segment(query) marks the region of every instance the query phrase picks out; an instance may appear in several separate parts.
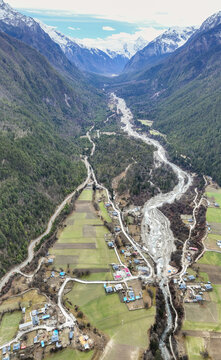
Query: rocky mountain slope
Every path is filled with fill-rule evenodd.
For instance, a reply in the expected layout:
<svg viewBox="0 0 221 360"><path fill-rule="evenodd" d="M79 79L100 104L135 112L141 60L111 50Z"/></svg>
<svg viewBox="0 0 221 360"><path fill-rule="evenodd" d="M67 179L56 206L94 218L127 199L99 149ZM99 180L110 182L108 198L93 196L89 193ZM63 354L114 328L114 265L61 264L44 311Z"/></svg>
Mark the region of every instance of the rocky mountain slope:
<svg viewBox="0 0 221 360"><path fill-rule="evenodd" d="M169 55L186 42L193 34L197 30L193 27L188 27L184 28L174 27L176 28L171 28L166 31L155 39L149 43L141 50L136 53L129 61L124 68L124 72L131 72L136 71L134 72L140 71L144 68L147 68L153 66Z"/></svg>

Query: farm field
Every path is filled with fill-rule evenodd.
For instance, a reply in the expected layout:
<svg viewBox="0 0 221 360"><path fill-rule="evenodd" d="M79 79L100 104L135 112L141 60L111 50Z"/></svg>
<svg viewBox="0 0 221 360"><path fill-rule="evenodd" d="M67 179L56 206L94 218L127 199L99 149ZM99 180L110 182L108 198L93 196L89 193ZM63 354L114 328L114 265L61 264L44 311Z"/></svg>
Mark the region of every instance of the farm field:
<svg viewBox="0 0 221 360"><path fill-rule="evenodd" d="M189 360L202 360L203 358L200 354L200 352L204 350L204 341L202 338L198 337L193 337L187 336L185 342L187 349Z"/></svg>
<svg viewBox="0 0 221 360"><path fill-rule="evenodd" d="M2 345L13 339L16 334L19 327L19 324L22 318L22 314L21 311L15 311L13 312L4 314L0 323L0 345Z"/></svg>
<svg viewBox="0 0 221 360"><path fill-rule="evenodd" d="M106 191L102 190L98 190L100 191L96 191L96 201L98 202L99 206L99 208L102 218L109 223L112 221L109 215L106 207L105 206L105 202L107 202L107 196Z"/></svg>
<svg viewBox="0 0 221 360"><path fill-rule="evenodd" d="M55 354L45 357L45 360L91 360L93 356L93 351L91 351L86 353L71 349L65 349Z"/></svg>
<svg viewBox="0 0 221 360"><path fill-rule="evenodd" d="M210 265L210 264L218 266L221 266L221 253L212 252L208 252L208 250L198 262L198 264L206 264Z"/></svg>
<svg viewBox="0 0 221 360"><path fill-rule="evenodd" d="M94 272L96 268L101 270L99 271L106 274L105 279L111 279L110 267L109 264L117 261L116 255L114 249L109 249L105 240L105 234L109 234L108 229L103 224L102 220L96 216L96 212L92 204L92 189L85 189L81 194L75 205L76 208L71 215L69 215L64 224L65 226L58 236L58 240L50 250L49 253L55 257L53 266L58 270L62 269L66 272L68 265L70 270L76 269L87 270ZM101 279L98 273L94 274L94 279Z"/></svg>
<svg viewBox="0 0 221 360"><path fill-rule="evenodd" d="M116 294L106 295L102 285L92 285L74 284L72 291L68 294L68 298L72 303L74 305L78 305L93 326L94 326L109 336L115 346L124 348L125 344L133 348L133 351L148 347L148 338L147 331L154 322L155 314L155 306L147 310L144 309L135 311L128 311L127 306L119 301L119 296ZM114 349L112 348L111 352L113 353Z"/></svg>
<svg viewBox="0 0 221 360"><path fill-rule="evenodd" d="M153 121L147 120L137 120L140 122L144 125L145 125L149 127L151 127L153 123Z"/></svg>

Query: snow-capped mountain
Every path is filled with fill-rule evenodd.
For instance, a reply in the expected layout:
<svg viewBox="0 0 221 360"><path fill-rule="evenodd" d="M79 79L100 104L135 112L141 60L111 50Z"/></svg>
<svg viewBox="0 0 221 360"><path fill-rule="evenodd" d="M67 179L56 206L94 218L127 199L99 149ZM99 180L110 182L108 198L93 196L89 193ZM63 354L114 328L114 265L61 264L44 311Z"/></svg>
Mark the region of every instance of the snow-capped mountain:
<svg viewBox="0 0 221 360"><path fill-rule="evenodd" d="M221 11L219 11L208 18L203 22L199 29L199 31L203 31L211 29L215 27L220 24L221 24Z"/></svg>
<svg viewBox="0 0 221 360"><path fill-rule="evenodd" d="M144 48L136 53L125 66L124 72L139 71L143 68L147 68L149 66L153 66L161 60L173 52L178 48L185 44L186 41L195 33L196 29L195 27L190 27L182 28L178 27L170 28L161 35L156 38L152 41L147 44Z"/></svg>
<svg viewBox="0 0 221 360"><path fill-rule="evenodd" d="M89 48L83 45L84 44L77 43L72 39L62 34L53 27L46 25L37 19L35 19L39 24L43 30L47 33L54 42L58 44L67 58L79 68L84 71L92 72L100 74L107 75L119 74L123 69L128 59L126 56L117 53L113 51L107 51L105 52L97 48Z"/></svg>
<svg viewBox="0 0 221 360"><path fill-rule="evenodd" d="M47 58L47 59L58 71L62 73L69 78L78 79L82 76L80 72L66 57L61 49L49 36L32 17L24 16L7 4L2 0L0 0L0 30L10 36L22 41L28 45L34 48Z"/></svg>
<svg viewBox="0 0 221 360"><path fill-rule="evenodd" d="M123 56L129 59L138 51L142 49L147 45L149 41L142 36L137 36L137 34L116 34L103 39L99 38L95 39L88 39L90 38L82 39L74 39L80 46L84 46L90 49L96 47L98 48L107 54L112 57L116 57L116 54Z"/></svg>

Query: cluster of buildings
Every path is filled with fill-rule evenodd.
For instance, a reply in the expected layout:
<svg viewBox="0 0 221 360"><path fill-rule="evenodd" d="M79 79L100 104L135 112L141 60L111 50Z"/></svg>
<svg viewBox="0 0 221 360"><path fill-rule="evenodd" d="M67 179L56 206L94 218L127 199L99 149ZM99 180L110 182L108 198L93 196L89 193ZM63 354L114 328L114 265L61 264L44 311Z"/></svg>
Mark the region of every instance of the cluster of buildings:
<svg viewBox="0 0 221 360"><path fill-rule="evenodd" d="M204 301L203 295L205 292L209 292L213 290L213 285L212 287L210 280L206 283L201 282L199 283L194 283L196 279L194 275L189 275L185 277L184 277L182 282L180 283L179 284L177 279L174 279L174 284L178 284L179 288L185 296L185 303L196 303Z"/></svg>

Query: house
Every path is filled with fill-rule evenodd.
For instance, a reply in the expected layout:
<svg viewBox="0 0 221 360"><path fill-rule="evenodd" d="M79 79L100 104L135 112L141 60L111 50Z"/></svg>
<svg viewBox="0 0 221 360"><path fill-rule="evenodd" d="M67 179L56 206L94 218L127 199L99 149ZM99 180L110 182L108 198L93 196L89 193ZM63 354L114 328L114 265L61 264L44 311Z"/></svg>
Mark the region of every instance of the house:
<svg viewBox="0 0 221 360"><path fill-rule="evenodd" d="M194 222L193 221L192 217L191 219L188 219L189 224L190 223Z"/></svg>
<svg viewBox="0 0 221 360"><path fill-rule="evenodd" d="M125 250L121 250L121 253L124 254Z"/></svg>
<svg viewBox="0 0 221 360"><path fill-rule="evenodd" d="M28 322L27 322L19 325L19 330L26 330L32 327L33 323L32 325L32 321Z"/></svg>
<svg viewBox="0 0 221 360"><path fill-rule="evenodd" d="M138 271L145 275L149 275L149 268L147 267L138 266L137 269Z"/></svg>
<svg viewBox="0 0 221 360"><path fill-rule="evenodd" d="M134 262L136 265L140 264L140 260L136 259L135 258Z"/></svg>
<svg viewBox="0 0 221 360"><path fill-rule="evenodd" d="M32 319L33 326L37 326L39 324L39 320L37 315L35 316L33 316Z"/></svg>
<svg viewBox="0 0 221 360"><path fill-rule="evenodd" d="M112 293L113 291L113 290L112 286L107 286L105 289L106 293Z"/></svg>
<svg viewBox="0 0 221 360"><path fill-rule="evenodd" d="M122 275L120 274L114 274L114 279L117 280L122 280Z"/></svg>
<svg viewBox="0 0 221 360"><path fill-rule="evenodd" d="M123 290L123 286L120 284L116 284L115 286L115 290L118 291L119 291Z"/></svg>
<svg viewBox="0 0 221 360"><path fill-rule="evenodd" d="M180 289L185 290L187 287L185 283L181 283L179 286Z"/></svg>
<svg viewBox="0 0 221 360"><path fill-rule="evenodd" d="M34 316L38 315L38 310L33 310L32 312L32 316Z"/></svg>
<svg viewBox="0 0 221 360"><path fill-rule="evenodd" d="M221 206L217 203L214 203L215 208L216 207L220 207Z"/></svg>
<svg viewBox="0 0 221 360"><path fill-rule="evenodd" d="M33 340L34 344L38 343L39 339L38 341L38 336L35 336Z"/></svg>
<svg viewBox="0 0 221 360"><path fill-rule="evenodd" d="M105 205L106 207L110 207L112 205L110 203L106 203Z"/></svg>
<svg viewBox="0 0 221 360"><path fill-rule="evenodd" d="M113 270L115 271L119 270L119 265L115 264L113 266Z"/></svg>
<svg viewBox="0 0 221 360"><path fill-rule="evenodd" d="M108 242L108 246L109 248L113 248L114 247L114 243L112 242Z"/></svg>
<svg viewBox="0 0 221 360"><path fill-rule="evenodd" d="M189 275L188 278L190 281L194 281L196 279L194 275Z"/></svg>
<svg viewBox="0 0 221 360"><path fill-rule="evenodd" d="M51 340L51 342L55 342L59 341L59 337L58 334L56 335L52 335Z"/></svg>
<svg viewBox="0 0 221 360"><path fill-rule="evenodd" d="M26 349L26 345L25 344L21 344L21 348L20 346L21 350L22 350Z"/></svg>
<svg viewBox="0 0 221 360"><path fill-rule="evenodd" d="M113 216L117 216L119 214L115 211L112 212Z"/></svg>
<svg viewBox="0 0 221 360"><path fill-rule="evenodd" d="M198 251L198 248L192 247L190 247L189 250L196 251Z"/></svg>
<svg viewBox="0 0 221 360"><path fill-rule="evenodd" d="M205 287L206 291L212 291L213 289L212 285L210 284L206 284Z"/></svg>
<svg viewBox="0 0 221 360"><path fill-rule="evenodd" d="M69 340L72 340L73 338L73 331L70 331L69 336Z"/></svg>
<svg viewBox="0 0 221 360"><path fill-rule="evenodd" d="M41 347L44 348L45 346L45 344L43 340L41 342Z"/></svg>
<svg viewBox="0 0 221 360"><path fill-rule="evenodd" d="M84 348L85 350L89 350L90 348L88 343L86 343L85 345L84 343Z"/></svg>
<svg viewBox="0 0 221 360"><path fill-rule="evenodd" d="M20 350L20 343L17 343L13 345L13 351L17 351Z"/></svg>
<svg viewBox="0 0 221 360"><path fill-rule="evenodd" d="M48 258L48 264L53 264L53 260L54 261L51 257L49 260Z"/></svg>
<svg viewBox="0 0 221 360"><path fill-rule="evenodd" d="M7 351L6 347L3 347L2 351L2 355L5 355Z"/></svg>
<svg viewBox="0 0 221 360"><path fill-rule="evenodd" d="M56 348L61 348L62 346L63 345L59 344L59 342L56 342Z"/></svg>
<svg viewBox="0 0 221 360"><path fill-rule="evenodd" d="M203 299L201 295L196 295L195 298L197 301L203 301Z"/></svg>
<svg viewBox="0 0 221 360"><path fill-rule="evenodd" d="M60 275L62 277L64 277L66 273L64 272L60 272L59 276Z"/></svg>
<svg viewBox="0 0 221 360"><path fill-rule="evenodd" d="M42 316L42 320L46 320L50 318L50 316L51 315L47 314Z"/></svg>
<svg viewBox="0 0 221 360"><path fill-rule="evenodd" d="M114 228L115 233L116 232L122 231L121 230L121 228L117 226Z"/></svg>
<svg viewBox="0 0 221 360"><path fill-rule="evenodd" d="M25 314L26 310L26 308L24 306L22 309L22 313Z"/></svg>

